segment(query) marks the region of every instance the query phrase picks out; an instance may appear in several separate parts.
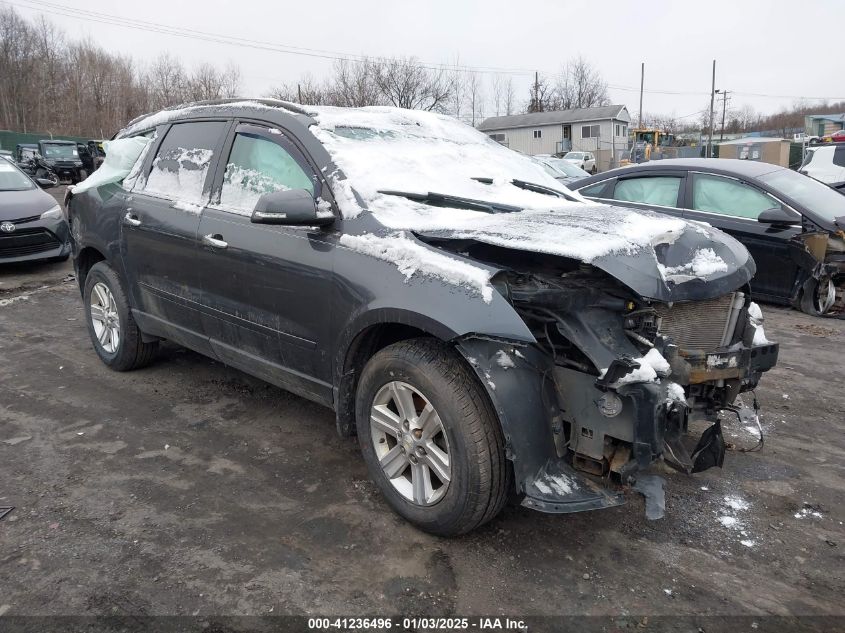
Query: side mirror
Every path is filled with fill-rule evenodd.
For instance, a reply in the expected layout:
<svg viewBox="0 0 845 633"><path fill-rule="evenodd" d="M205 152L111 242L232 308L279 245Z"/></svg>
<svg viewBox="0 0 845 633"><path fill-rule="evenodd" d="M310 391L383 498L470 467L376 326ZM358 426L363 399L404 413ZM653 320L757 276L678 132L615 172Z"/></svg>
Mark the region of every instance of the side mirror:
<svg viewBox="0 0 845 633"><path fill-rule="evenodd" d="M797 217L792 213L782 208L774 208L763 211L758 217L758 222L774 225L794 225L800 223L800 217Z"/></svg>
<svg viewBox="0 0 845 633"><path fill-rule="evenodd" d="M258 200L251 216L251 222L259 224L324 226L333 223L335 219L334 214L319 212L313 196L310 192L304 189L291 189L272 192L264 194Z"/></svg>
<svg viewBox="0 0 845 633"><path fill-rule="evenodd" d="M57 183L51 179L41 178L36 178L36 183L42 188L50 188L55 187Z"/></svg>

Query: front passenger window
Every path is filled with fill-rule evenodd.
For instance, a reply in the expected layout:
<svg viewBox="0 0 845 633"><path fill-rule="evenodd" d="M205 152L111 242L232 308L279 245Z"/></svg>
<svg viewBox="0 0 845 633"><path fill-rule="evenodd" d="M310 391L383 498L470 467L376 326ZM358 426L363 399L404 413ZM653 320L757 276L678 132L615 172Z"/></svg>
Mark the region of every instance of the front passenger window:
<svg viewBox="0 0 845 633"><path fill-rule="evenodd" d="M693 200L692 209L697 210L744 218L755 219L765 210L782 207L779 203L769 196L748 185L735 180L713 175L695 174L693 180Z"/></svg>
<svg viewBox="0 0 845 633"><path fill-rule="evenodd" d="M281 134L273 134L278 140L264 136L249 126L244 126L235 137L226 167L220 195L220 205L233 211L244 214L251 214L261 196L270 192L294 189L305 189L314 196L314 182L306 168L295 155L295 150Z"/></svg>
<svg viewBox="0 0 845 633"><path fill-rule="evenodd" d="M671 176L664 177L658 176L653 177L631 178L618 181L615 189L613 199L621 201L627 201L669 207L677 207L679 190L682 178Z"/></svg>

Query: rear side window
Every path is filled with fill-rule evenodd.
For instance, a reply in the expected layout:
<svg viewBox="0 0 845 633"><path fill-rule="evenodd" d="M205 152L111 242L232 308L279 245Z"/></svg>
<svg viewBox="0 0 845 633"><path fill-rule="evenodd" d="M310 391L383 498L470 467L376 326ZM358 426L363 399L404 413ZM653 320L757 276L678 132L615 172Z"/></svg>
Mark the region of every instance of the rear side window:
<svg viewBox="0 0 845 633"><path fill-rule="evenodd" d="M652 176L654 177L631 178L620 180L617 184L614 192L613 199L621 201L635 202L670 207L678 207L678 196L682 178L672 176Z"/></svg>
<svg viewBox="0 0 845 633"><path fill-rule="evenodd" d="M242 214L251 214L262 194L293 189L306 189L313 197L315 190L313 172L290 141L279 131L248 125L240 125L237 131L227 163L220 194L220 207Z"/></svg>
<svg viewBox="0 0 845 633"><path fill-rule="evenodd" d="M782 207L778 202L766 194L746 184L727 178L709 175L695 174L693 178L693 200L692 209L711 212L731 216L756 219L764 210Z"/></svg>
<svg viewBox="0 0 845 633"><path fill-rule="evenodd" d="M206 203L205 184L209 169L213 164L214 152L218 146L228 124L222 121L181 123L172 125L159 147L145 184L142 188L144 192L170 199L201 205Z"/></svg>

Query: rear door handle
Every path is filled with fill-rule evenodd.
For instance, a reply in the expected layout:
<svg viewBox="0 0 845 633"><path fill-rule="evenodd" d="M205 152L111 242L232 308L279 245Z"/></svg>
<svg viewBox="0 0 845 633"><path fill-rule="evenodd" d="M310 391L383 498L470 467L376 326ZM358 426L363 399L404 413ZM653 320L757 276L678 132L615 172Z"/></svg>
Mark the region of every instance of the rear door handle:
<svg viewBox="0 0 845 633"><path fill-rule="evenodd" d="M124 217L124 223L130 226L136 227L141 225L141 221L135 215L131 213L131 209L128 209L126 214Z"/></svg>
<svg viewBox="0 0 845 633"><path fill-rule="evenodd" d="M223 237L219 234L211 234L202 236L202 243L220 249L224 249L228 247L228 243L221 238Z"/></svg>

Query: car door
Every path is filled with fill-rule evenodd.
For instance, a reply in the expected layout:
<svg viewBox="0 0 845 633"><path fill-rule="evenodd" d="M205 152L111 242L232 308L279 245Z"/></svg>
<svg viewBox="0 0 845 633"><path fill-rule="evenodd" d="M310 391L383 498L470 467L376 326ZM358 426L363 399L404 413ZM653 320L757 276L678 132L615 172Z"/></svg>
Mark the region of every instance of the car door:
<svg viewBox="0 0 845 633"><path fill-rule="evenodd" d="M213 173L214 156L219 154L230 122L224 120L177 123L159 128L157 144L151 148L142 177L137 179L131 191L125 196L121 232L121 251L138 320L146 331L156 333L202 351L207 351L207 338L203 335L200 314L200 278L197 263L197 235L200 219L200 211L208 198Z"/></svg>
<svg viewBox="0 0 845 633"><path fill-rule="evenodd" d="M683 217L684 213L682 202L686 175L684 171L662 171L651 170L619 176L613 180L588 186L580 190L583 195L612 204L662 212L672 215Z"/></svg>
<svg viewBox="0 0 845 633"><path fill-rule="evenodd" d="M688 181L686 194L687 218L706 222L730 234L746 246L756 263L757 272L750 285L754 294L765 299L782 301L790 298L799 268L790 252L794 245L789 241L801 232L800 223L794 226L775 225L758 222L757 218L764 211L775 208L790 209L787 205L747 181L723 175L691 172Z"/></svg>
<svg viewBox="0 0 845 633"><path fill-rule="evenodd" d="M321 179L292 136L275 127L243 122L233 128L215 182L213 203L203 210L199 228L200 241L198 267L201 272L204 307L203 323L215 354L223 361L285 388L324 403L332 402L330 355L327 348L330 327L330 303L333 247L326 241L325 231L311 227L252 224L249 218L261 194L284 189L305 189L317 199L321 197Z"/></svg>

